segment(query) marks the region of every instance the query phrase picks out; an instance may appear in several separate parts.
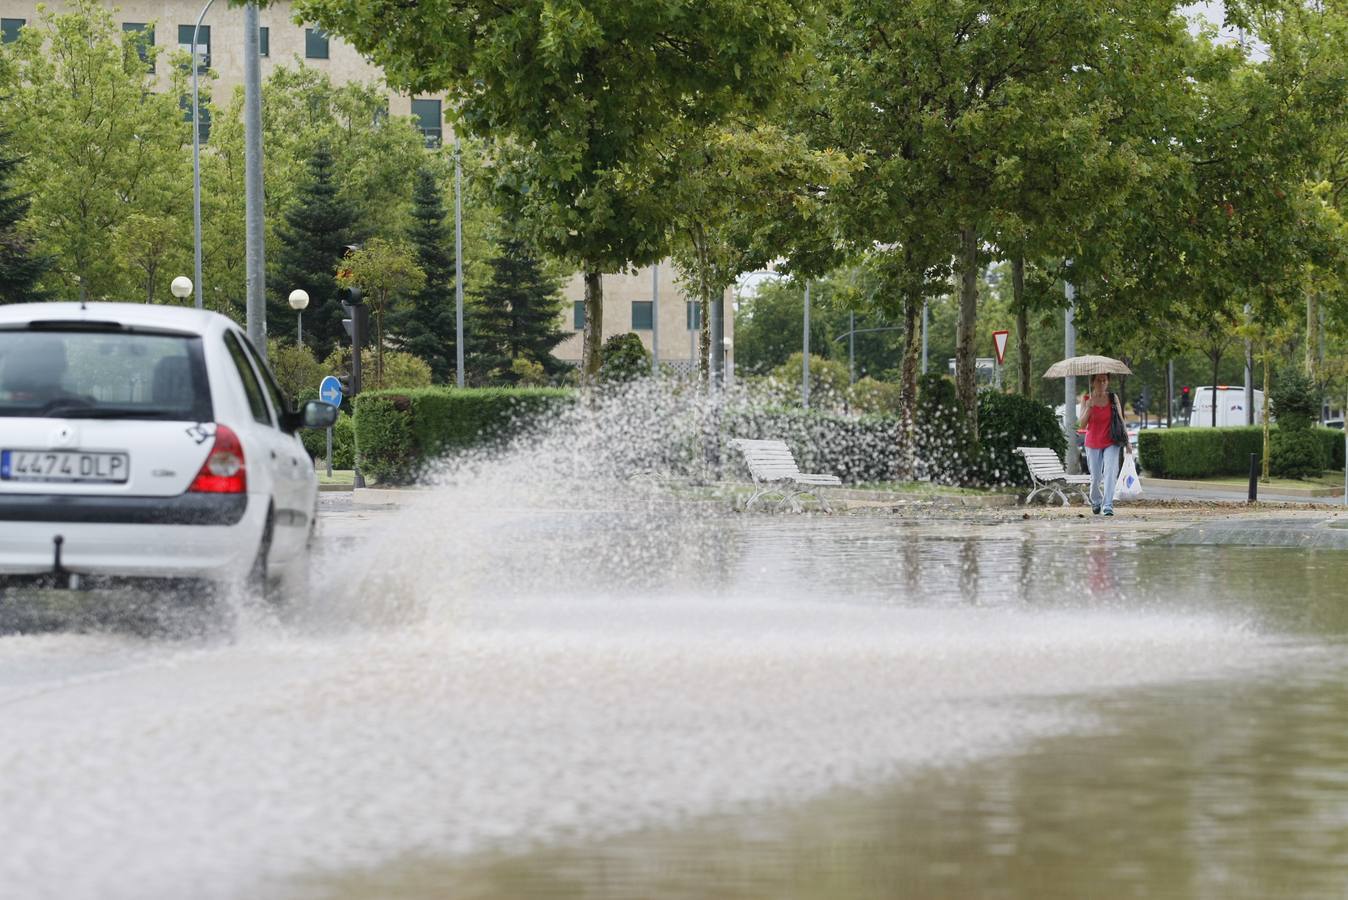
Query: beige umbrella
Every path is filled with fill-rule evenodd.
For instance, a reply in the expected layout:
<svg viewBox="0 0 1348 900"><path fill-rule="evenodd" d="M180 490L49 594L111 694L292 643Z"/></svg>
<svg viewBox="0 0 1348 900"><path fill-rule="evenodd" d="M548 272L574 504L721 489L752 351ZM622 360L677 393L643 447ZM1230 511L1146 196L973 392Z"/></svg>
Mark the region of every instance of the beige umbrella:
<svg viewBox="0 0 1348 900"><path fill-rule="evenodd" d="M1044 378L1058 378L1072 376L1089 376L1097 374L1110 374L1131 375L1133 371L1124 363L1111 357L1089 355L1064 359L1052 365L1044 374Z"/></svg>

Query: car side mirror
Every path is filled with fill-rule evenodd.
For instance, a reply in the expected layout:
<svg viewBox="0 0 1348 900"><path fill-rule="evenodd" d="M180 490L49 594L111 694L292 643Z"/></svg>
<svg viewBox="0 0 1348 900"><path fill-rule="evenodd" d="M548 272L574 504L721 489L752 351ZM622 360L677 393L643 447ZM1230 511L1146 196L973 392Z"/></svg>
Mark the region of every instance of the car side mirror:
<svg viewBox="0 0 1348 900"><path fill-rule="evenodd" d="M339 411L337 407L325 402L317 400L310 400L303 404L298 414L299 426L303 428L320 429L332 427L337 420Z"/></svg>

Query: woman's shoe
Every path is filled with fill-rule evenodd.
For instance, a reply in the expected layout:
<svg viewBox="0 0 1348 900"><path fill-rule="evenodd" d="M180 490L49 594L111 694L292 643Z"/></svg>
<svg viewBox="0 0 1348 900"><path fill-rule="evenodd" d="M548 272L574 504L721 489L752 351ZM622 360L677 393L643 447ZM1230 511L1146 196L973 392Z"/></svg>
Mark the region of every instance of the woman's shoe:
<svg viewBox="0 0 1348 900"><path fill-rule="evenodd" d="M1103 513L1104 516L1110 517L1114 516L1114 511L1111 509L1105 509Z"/></svg>
<svg viewBox="0 0 1348 900"><path fill-rule="evenodd" d="M1093 514L1098 515L1101 513L1101 505L1093 505L1092 510Z"/></svg>

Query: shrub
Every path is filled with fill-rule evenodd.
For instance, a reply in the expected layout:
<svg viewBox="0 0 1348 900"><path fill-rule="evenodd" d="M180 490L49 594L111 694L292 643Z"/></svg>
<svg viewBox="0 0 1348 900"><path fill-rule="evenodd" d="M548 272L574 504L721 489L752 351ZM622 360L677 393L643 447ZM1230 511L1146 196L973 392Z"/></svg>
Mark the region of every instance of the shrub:
<svg viewBox="0 0 1348 900"><path fill-rule="evenodd" d="M721 423L722 441L737 438L781 440L788 445L802 471L835 474L848 483L892 481L896 478L899 466L900 421L886 416L853 417L781 407L728 410ZM721 457L742 466L740 455L726 447ZM748 478L747 469L741 477Z"/></svg>
<svg viewBox="0 0 1348 900"><path fill-rule="evenodd" d="M599 373L599 380L607 382L621 382L630 381L648 374L651 370L650 357L637 334L629 332L612 336L601 347L601 367Z"/></svg>
<svg viewBox="0 0 1348 900"><path fill-rule="evenodd" d="M339 415L333 429L333 469L351 469L354 464L354 427L352 417L344 412ZM326 430L316 429L303 429L300 433L302 442L311 458L316 461L324 459L326 455Z"/></svg>
<svg viewBox="0 0 1348 900"><path fill-rule="evenodd" d="M1291 478L1317 477L1322 474L1326 464L1323 444L1309 428L1289 428L1281 425L1270 437L1270 472L1275 475Z"/></svg>
<svg viewBox="0 0 1348 900"><path fill-rule="evenodd" d="M546 372L542 364L530 359L521 357L511 361L510 372L516 384L522 387L539 387L547 385L548 379Z"/></svg>
<svg viewBox="0 0 1348 900"><path fill-rule="evenodd" d="M849 387L849 371L844 363L810 354L810 404L813 409L840 412L846 409ZM791 355L787 361L770 372L777 397L783 404L800 402L804 355L800 351Z"/></svg>
<svg viewBox="0 0 1348 900"><path fill-rule="evenodd" d="M1270 401L1271 405L1270 409L1280 429L1308 430L1318 413L1319 402L1313 384L1297 369L1288 369L1280 374L1271 391Z"/></svg>
<svg viewBox="0 0 1348 900"><path fill-rule="evenodd" d="M851 386L849 393L849 405L855 411L862 414L897 415L901 412L902 386L898 384L879 380L869 377L864 377Z"/></svg>
<svg viewBox="0 0 1348 900"><path fill-rule="evenodd" d="M407 483L421 474L429 463L448 453L502 444L519 434L550 409L572 402L575 393L560 389L484 388L480 389L425 388L408 391L365 391L356 399L355 437L362 469L384 483Z"/></svg>
<svg viewBox="0 0 1348 900"><path fill-rule="evenodd" d="M1139 436L1139 458L1148 473L1158 477L1183 478L1198 478L1222 475L1244 475L1249 471L1249 454L1262 457L1263 449L1262 427L1258 426L1229 428L1184 428L1143 430ZM1344 460L1343 433L1334 429L1313 428L1304 430L1316 447L1316 459L1320 460L1322 468L1342 468ZM1277 467L1280 426L1271 426L1270 431L1270 471L1280 474ZM1283 439L1284 452L1294 454L1287 459L1291 463L1297 452Z"/></svg>
<svg viewBox="0 0 1348 900"><path fill-rule="evenodd" d="M979 446L975 461L966 478L983 484L1029 486L1031 482L1023 460L1014 450L1021 446L1050 447L1061 459L1066 451L1066 439L1059 421L1050 407L1038 401L1019 395L1002 393L995 390L984 390L979 393Z"/></svg>
<svg viewBox="0 0 1348 900"><path fill-rule="evenodd" d="M1341 430L1319 427L1310 429L1324 449L1324 457L1327 463L1327 468L1335 470L1343 470L1345 466L1345 433Z"/></svg>
<svg viewBox="0 0 1348 900"><path fill-rule="evenodd" d="M933 373L920 376L915 428L916 455L922 470L930 480L940 483L964 483L974 467L970 437L967 433L952 379Z"/></svg>
<svg viewBox="0 0 1348 900"><path fill-rule="evenodd" d="M1221 475L1239 475L1248 473L1250 454L1262 456L1263 448L1262 426L1242 426L1227 428L1193 428L1147 429L1140 432L1138 452L1139 459L1149 474L1164 478L1200 478Z"/></svg>
<svg viewBox="0 0 1348 900"><path fill-rule="evenodd" d="M384 354L384 389L399 388L404 389L432 386L432 374L429 364L413 354L386 350ZM339 346L323 362L324 375L350 371L351 350L349 346ZM371 348L362 348L362 390L376 390L381 388L374 383L375 355Z"/></svg>
<svg viewBox="0 0 1348 900"><path fill-rule="evenodd" d="M326 372L307 346L280 343L274 338L268 341L268 361L284 395L292 401L311 392L316 398L319 385Z"/></svg>

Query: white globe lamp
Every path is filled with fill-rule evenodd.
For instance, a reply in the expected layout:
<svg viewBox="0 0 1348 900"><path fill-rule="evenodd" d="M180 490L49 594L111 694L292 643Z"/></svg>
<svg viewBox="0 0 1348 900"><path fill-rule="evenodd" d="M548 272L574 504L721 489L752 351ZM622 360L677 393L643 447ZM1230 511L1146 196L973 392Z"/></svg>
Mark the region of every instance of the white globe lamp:
<svg viewBox="0 0 1348 900"><path fill-rule="evenodd" d="M290 307L297 312L297 344L303 345L302 318L303 311L309 304L310 298L306 291L302 289L295 289L289 295L288 300Z"/></svg>
<svg viewBox="0 0 1348 900"><path fill-rule="evenodd" d="M180 275L174 278L170 285L170 291L177 299L185 299L191 295L193 290L193 283L189 277Z"/></svg>

